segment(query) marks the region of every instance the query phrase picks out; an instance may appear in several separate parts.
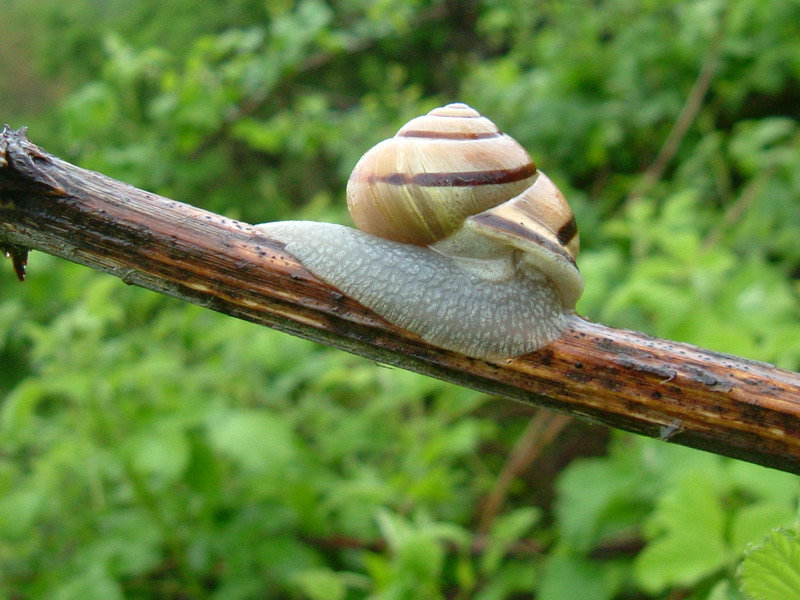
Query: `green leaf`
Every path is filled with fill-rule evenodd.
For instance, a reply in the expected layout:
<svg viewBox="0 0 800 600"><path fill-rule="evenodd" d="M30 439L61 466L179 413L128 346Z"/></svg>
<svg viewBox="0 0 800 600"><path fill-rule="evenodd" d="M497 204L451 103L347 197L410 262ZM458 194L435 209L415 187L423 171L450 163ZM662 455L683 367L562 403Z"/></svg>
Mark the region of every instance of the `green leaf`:
<svg viewBox="0 0 800 600"><path fill-rule="evenodd" d="M44 489L30 487L17 490L0 498L0 536L4 538L24 538L32 535L32 530L44 507L46 499Z"/></svg>
<svg viewBox="0 0 800 600"><path fill-rule="evenodd" d="M494 523L488 537L489 541L482 558L481 567L482 571L487 574L494 572L499 566L509 546L520 539L540 517L540 511L533 507L525 507L499 517Z"/></svg>
<svg viewBox="0 0 800 600"><path fill-rule="evenodd" d="M558 482L559 502L555 508L563 540L575 549L586 551L606 532L630 526L631 519L640 515L637 505L640 501L641 473L638 463L630 460L619 460L625 455L619 454L612 459L598 458L577 460L564 472Z"/></svg>
<svg viewBox="0 0 800 600"><path fill-rule="evenodd" d="M38 379L29 379L20 383L11 393L7 395L0 409L0 431L5 438L17 439L24 436L25 431L30 427L38 405L47 393L46 385Z"/></svg>
<svg viewBox="0 0 800 600"><path fill-rule="evenodd" d="M347 591L343 575L328 569L309 569L296 574L295 579L302 591L309 600L340 600L344 599Z"/></svg>
<svg viewBox="0 0 800 600"><path fill-rule="evenodd" d="M724 539L725 514L717 492L705 476L698 472L684 478L678 482L677 487L662 497L646 529L654 538L639 555L635 563L635 571L638 581L645 590L656 593L674 585L689 586L723 566L725 562L727 549Z"/></svg>
<svg viewBox="0 0 800 600"><path fill-rule="evenodd" d="M384 511L379 517L379 522L382 531L394 554L398 572L421 581L433 581L438 577L444 558L443 550L432 528L409 523L398 516Z"/></svg>
<svg viewBox="0 0 800 600"><path fill-rule="evenodd" d="M55 600L121 600L125 597L118 583L108 575L102 567L98 565L87 570L64 582L51 597Z"/></svg>
<svg viewBox="0 0 800 600"><path fill-rule="evenodd" d="M797 515L797 510L793 503L769 501L762 501L740 508L735 514L730 526L730 544L732 549L737 552L743 551L748 544L757 543L772 529L789 526L794 523Z"/></svg>
<svg viewBox="0 0 800 600"><path fill-rule="evenodd" d="M514 593L522 597L531 597L536 588L538 572L529 561L519 562L505 562L499 570L493 574L482 589L475 595L475 600L505 600L511 597L517 597Z"/></svg>
<svg viewBox="0 0 800 600"><path fill-rule="evenodd" d="M218 414L209 426L213 444L222 452L246 469L260 471L281 472L295 455L297 449L295 439L291 429L285 419L267 412L254 410L232 410Z"/></svg>
<svg viewBox="0 0 800 600"><path fill-rule="evenodd" d="M760 499L792 505L796 502L800 491L800 479L797 475L768 468L742 461L731 461L728 466L728 470L735 483L748 494Z"/></svg>
<svg viewBox="0 0 800 600"><path fill-rule="evenodd" d="M220 490L221 478L219 461L208 444L196 436L190 439L190 454L185 477L187 483L192 489L204 495L207 500L216 500Z"/></svg>
<svg viewBox="0 0 800 600"><path fill-rule="evenodd" d="M561 600L570 599L593 600L608 600L612 597L614 592L607 579L607 573L599 564L584 558L559 552L548 560L541 586L537 595L537 600Z"/></svg>
<svg viewBox="0 0 800 600"><path fill-rule="evenodd" d="M174 426L165 424L167 426L148 429L132 439L129 447L131 454L132 465L140 472L152 476L157 476L168 482L175 481L184 471L188 463L190 450L188 441L184 432Z"/></svg>
<svg viewBox="0 0 800 600"><path fill-rule="evenodd" d="M736 588L730 581L726 579L719 582L713 587L706 600L745 600L744 596Z"/></svg>
<svg viewBox="0 0 800 600"><path fill-rule="evenodd" d="M160 529L144 511L132 509L127 511L119 510L100 519L97 527L102 530L104 536L95 538L84 545L75 553L75 564L80 568L88 568L94 565L104 565L109 573L115 575L140 575L150 569L156 568L161 557L160 551L164 540Z"/></svg>
<svg viewBox="0 0 800 600"><path fill-rule="evenodd" d="M762 544L748 551L739 569L742 590L753 600L786 600L800 597L800 540L795 532L779 529L770 533Z"/></svg>
<svg viewBox="0 0 800 600"><path fill-rule="evenodd" d="M745 170L754 172L769 167L771 161L776 160L776 146L780 149L780 142L787 140L797 129L797 123L790 118L778 117L772 117L759 120L743 121L738 124L731 142L731 152Z"/></svg>

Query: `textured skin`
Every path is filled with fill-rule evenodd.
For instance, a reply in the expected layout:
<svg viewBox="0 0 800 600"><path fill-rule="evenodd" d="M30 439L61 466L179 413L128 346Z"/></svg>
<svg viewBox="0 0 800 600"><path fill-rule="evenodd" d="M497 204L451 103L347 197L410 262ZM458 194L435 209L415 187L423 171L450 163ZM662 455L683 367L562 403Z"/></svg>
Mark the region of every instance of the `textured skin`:
<svg viewBox="0 0 800 600"><path fill-rule="evenodd" d="M452 259L426 248L385 240L342 225L302 221L284 221L257 225L266 235L285 244L287 252L294 256L312 273L396 325L415 333L435 345L475 357L496 359L513 357L533 351L548 344L561 335L563 328L563 310L559 298L545 278L519 276L502 282L484 280L472 270L466 272Z"/></svg>

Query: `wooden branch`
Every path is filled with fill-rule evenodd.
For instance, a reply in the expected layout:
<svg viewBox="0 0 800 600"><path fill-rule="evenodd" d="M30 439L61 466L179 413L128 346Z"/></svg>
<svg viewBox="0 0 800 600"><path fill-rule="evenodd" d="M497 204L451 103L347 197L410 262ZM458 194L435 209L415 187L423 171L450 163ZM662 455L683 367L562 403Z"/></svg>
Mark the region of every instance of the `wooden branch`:
<svg viewBox="0 0 800 600"><path fill-rule="evenodd" d="M12 257L19 272L28 247L110 273L126 282L393 365L503 397L544 406L638 433L800 474L800 375L765 364L570 317L565 335L550 346L521 358L498 363L474 359L430 346L419 338L390 324L311 275L276 242L266 238L250 225L143 191L55 158L28 141L24 131L5 130L0 136L0 244Z"/></svg>

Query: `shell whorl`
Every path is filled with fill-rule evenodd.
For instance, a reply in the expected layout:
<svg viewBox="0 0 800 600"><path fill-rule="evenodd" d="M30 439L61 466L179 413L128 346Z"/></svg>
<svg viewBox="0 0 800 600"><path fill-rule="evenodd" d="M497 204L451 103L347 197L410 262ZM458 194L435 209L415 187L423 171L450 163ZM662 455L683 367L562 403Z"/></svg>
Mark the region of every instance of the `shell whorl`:
<svg viewBox="0 0 800 600"><path fill-rule="evenodd" d="M536 181L519 195L497 206L466 219L464 227L486 237L520 250L523 263L533 267L548 277L557 290L565 309L570 310L574 308L583 291L584 281L577 268L576 261L579 250L579 238L573 213L562 193L545 174L540 172Z"/></svg>
<svg viewBox="0 0 800 600"><path fill-rule="evenodd" d="M496 125L465 104L451 104L409 121L394 137L380 143L365 154L354 169L347 187L348 207L358 229L380 237L411 244L427 245L447 237L461 226L466 217L480 213L514 197L533 184L538 175L535 164L521 145L509 136L500 133Z"/></svg>

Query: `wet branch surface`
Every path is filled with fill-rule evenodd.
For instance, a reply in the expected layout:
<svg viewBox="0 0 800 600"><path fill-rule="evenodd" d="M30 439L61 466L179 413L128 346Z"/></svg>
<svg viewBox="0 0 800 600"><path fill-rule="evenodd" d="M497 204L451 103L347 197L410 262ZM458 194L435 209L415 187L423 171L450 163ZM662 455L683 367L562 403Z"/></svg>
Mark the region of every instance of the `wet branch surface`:
<svg viewBox="0 0 800 600"><path fill-rule="evenodd" d="M277 243L259 233L250 225L152 194L55 158L28 141L24 132L7 129L0 134L0 249L10 257L18 274L22 273L28 247L100 270L132 284L373 359L499 396L550 408L622 429L800 474L800 375L766 364L570 317L564 336L548 347L514 360L493 363L438 349L387 322L310 274Z"/></svg>

